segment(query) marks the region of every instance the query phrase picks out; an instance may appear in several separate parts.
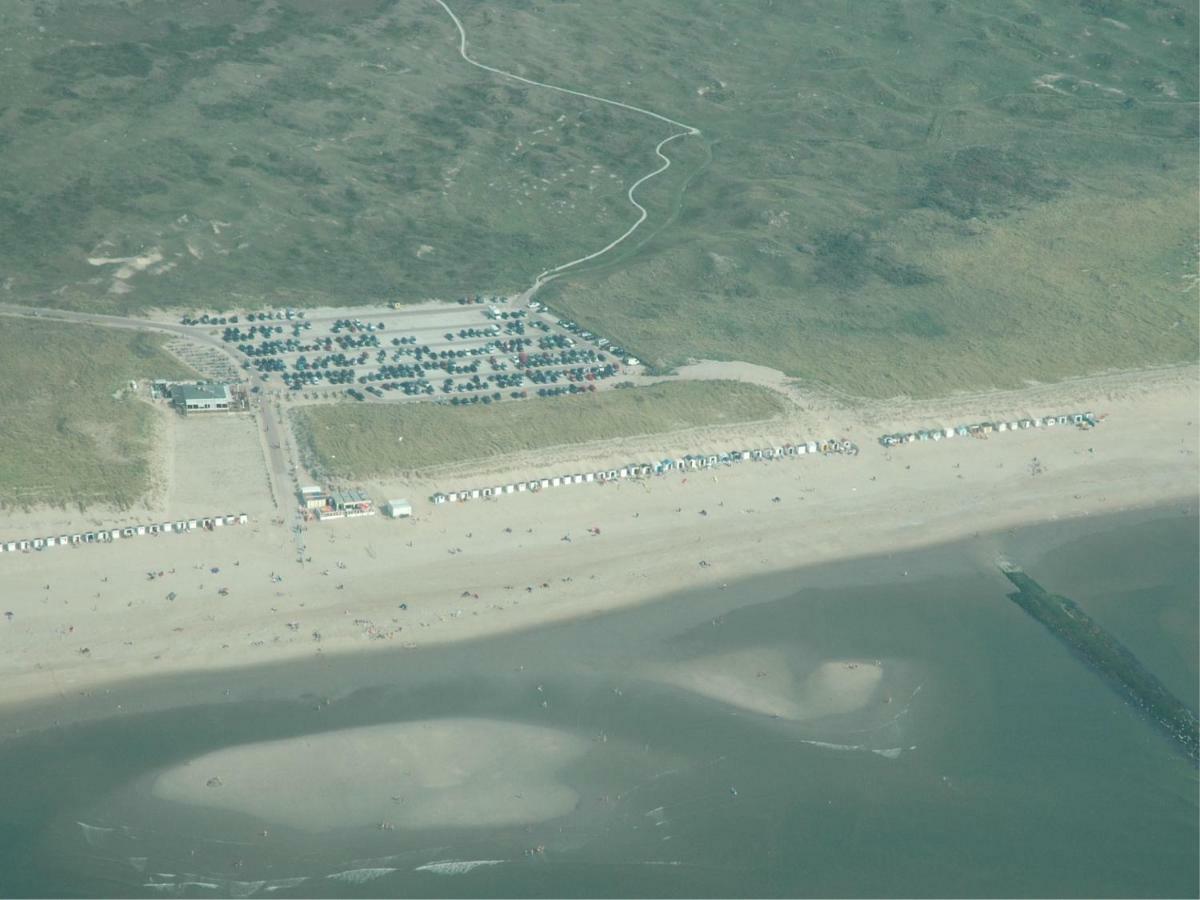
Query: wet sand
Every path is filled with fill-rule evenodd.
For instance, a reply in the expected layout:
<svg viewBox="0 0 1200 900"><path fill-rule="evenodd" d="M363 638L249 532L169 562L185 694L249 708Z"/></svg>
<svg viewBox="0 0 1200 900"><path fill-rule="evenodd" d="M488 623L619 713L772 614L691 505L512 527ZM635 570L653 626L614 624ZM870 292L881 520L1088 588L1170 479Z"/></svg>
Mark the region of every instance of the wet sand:
<svg viewBox="0 0 1200 900"><path fill-rule="evenodd" d="M486 472L368 483L376 498L408 496L417 514L410 520L363 519L311 524L303 534L306 563L297 563L295 539L272 506L254 423L246 418L172 420L174 458L161 468L169 483L148 513L162 520L223 509L249 512L252 524L208 533L133 539L111 545L0 556L5 587L0 632L0 706L54 696L89 695L102 709L106 683L164 673L243 666L323 654L439 644L603 612L694 588L720 588L743 578L834 560L914 549L979 534L980 554L989 554L987 534L1025 524L1193 500L1197 492L1197 371L1194 367L933 403L854 408L816 399L787 421L738 430L723 429L546 452L538 458L494 462ZM435 490L664 455L842 434L864 447L859 458L805 458L603 486L583 485L465 505L434 507L424 498ZM1094 431L1059 428L912 445L886 451L874 441L882 432L933 424L1076 410L1090 409L1107 417ZM136 514L50 510L4 515L2 537L57 533L89 520L123 524ZM780 714L803 714L792 701L768 701Z"/></svg>
<svg viewBox="0 0 1200 900"><path fill-rule="evenodd" d="M731 705L743 710L800 722L855 712L863 708L875 697L883 678L883 666L874 660L833 660L822 662L803 674L797 672L799 662L780 649L759 647L707 657L653 670L652 675L664 682Z"/></svg>
<svg viewBox="0 0 1200 900"><path fill-rule="evenodd" d="M349 729L224 749L189 761L157 776L152 791L161 799L245 813L270 822L311 832L357 827L400 829L498 826L539 822L571 812L579 798L575 791L556 779L557 770L581 756L589 744L585 739L555 729L487 719L440 719Z"/></svg>

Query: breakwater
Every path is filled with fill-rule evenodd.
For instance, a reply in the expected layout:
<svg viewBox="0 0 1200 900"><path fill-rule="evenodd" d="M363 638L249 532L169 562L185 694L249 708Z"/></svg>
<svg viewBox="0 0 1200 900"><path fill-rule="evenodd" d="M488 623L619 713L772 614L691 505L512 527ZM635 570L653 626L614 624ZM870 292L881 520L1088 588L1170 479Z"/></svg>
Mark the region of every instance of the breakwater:
<svg viewBox="0 0 1200 900"><path fill-rule="evenodd" d="M1002 562L999 567L1018 590L1008 597L1042 624L1074 653L1103 677L1123 697L1178 743L1194 763L1200 762L1200 726L1194 713L1167 688L1154 674L1147 670L1129 649L1068 598L1048 592L1017 567Z"/></svg>

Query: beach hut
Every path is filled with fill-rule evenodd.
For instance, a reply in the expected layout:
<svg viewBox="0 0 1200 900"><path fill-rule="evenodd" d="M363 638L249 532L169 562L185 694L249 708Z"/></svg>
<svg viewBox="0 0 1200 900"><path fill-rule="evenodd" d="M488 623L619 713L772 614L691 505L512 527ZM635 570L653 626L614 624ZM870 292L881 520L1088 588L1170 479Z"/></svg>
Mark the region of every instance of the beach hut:
<svg viewBox="0 0 1200 900"><path fill-rule="evenodd" d="M588 472L583 474L585 475L583 476L585 483L591 483L595 481L595 473Z"/></svg>
<svg viewBox="0 0 1200 900"><path fill-rule="evenodd" d="M762 459L762 450L758 449L750 451L750 458L757 461Z"/></svg>
<svg viewBox="0 0 1200 900"><path fill-rule="evenodd" d="M72 534L70 540L72 545L77 545L83 541L82 534L76 533L77 534Z"/></svg>
<svg viewBox="0 0 1200 900"><path fill-rule="evenodd" d="M537 480L532 480L528 482L528 486L531 491L536 491L540 489L540 482Z"/></svg>
<svg viewBox="0 0 1200 900"><path fill-rule="evenodd" d="M121 538L121 533L120 529L111 529L109 532L109 536L110 540L116 540Z"/></svg>
<svg viewBox="0 0 1200 900"><path fill-rule="evenodd" d="M552 477L549 484L553 487L561 486L562 482L560 477Z"/></svg>
<svg viewBox="0 0 1200 900"><path fill-rule="evenodd" d="M1058 424L1063 425L1069 424L1070 420L1068 416L1064 415L1059 415L1057 419Z"/></svg>
<svg viewBox="0 0 1200 900"><path fill-rule="evenodd" d="M481 496L481 489L471 489L469 493L469 499L479 499Z"/></svg>
<svg viewBox="0 0 1200 900"><path fill-rule="evenodd" d="M617 473L619 478L625 478L629 477L630 472L628 467L621 467Z"/></svg>
<svg viewBox="0 0 1200 900"><path fill-rule="evenodd" d="M954 428L950 427L946 427L944 430L944 438L951 438L955 437L956 433Z"/></svg>
<svg viewBox="0 0 1200 900"><path fill-rule="evenodd" d="M551 483L550 479L546 478L539 479L539 484L541 488L545 489L550 487Z"/></svg>
<svg viewBox="0 0 1200 900"><path fill-rule="evenodd" d="M482 497L486 499L486 498L490 498L493 494L493 488L483 488L482 491Z"/></svg>
<svg viewBox="0 0 1200 900"><path fill-rule="evenodd" d="M83 539L85 543L95 543L97 538L95 532L87 532L83 534Z"/></svg>
<svg viewBox="0 0 1200 900"><path fill-rule="evenodd" d="M17 549L17 545L15 541L9 541L4 543L4 548L5 552L15 552Z"/></svg>
<svg viewBox="0 0 1200 900"><path fill-rule="evenodd" d="M388 500L384 505L384 512L388 517L395 518L411 517L412 513L412 508L410 503L405 499Z"/></svg>
<svg viewBox="0 0 1200 900"><path fill-rule="evenodd" d="M49 547L55 547L57 544L57 539L51 535L44 540L44 546Z"/></svg>
<svg viewBox="0 0 1200 900"><path fill-rule="evenodd" d="M511 483L504 485L504 494L511 494L516 492L516 486Z"/></svg>
<svg viewBox="0 0 1200 900"><path fill-rule="evenodd" d="M26 551L30 549L30 542L27 540L22 540L18 542L18 549L22 551Z"/></svg>
<svg viewBox="0 0 1200 900"><path fill-rule="evenodd" d="M1033 421L1027 418L1019 421L1019 427L1022 429L1027 429L1033 426Z"/></svg>
<svg viewBox="0 0 1200 900"><path fill-rule="evenodd" d="M1014 421L1010 421L1008 424L1009 431L1014 431L1018 430L1019 426L1018 422Z"/></svg>
<svg viewBox="0 0 1200 900"><path fill-rule="evenodd" d="M131 527L127 527L122 530L122 536L127 538L135 536L135 530Z"/></svg>
<svg viewBox="0 0 1200 900"><path fill-rule="evenodd" d="M37 550L41 550L45 547L45 543L44 539L39 538L35 538L32 543L33 549Z"/></svg>
<svg viewBox="0 0 1200 900"><path fill-rule="evenodd" d="M1008 426L1006 422L1002 421L996 424L996 432L1005 432L1008 430Z"/></svg>
<svg viewBox="0 0 1200 900"><path fill-rule="evenodd" d="M70 542L69 535L64 534L58 537L58 545L64 547L68 546Z"/></svg>
<svg viewBox="0 0 1200 900"><path fill-rule="evenodd" d="M526 482L519 482L516 486L517 492L525 492L528 490L528 486Z"/></svg>
<svg viewBox="0 0 1200 900"><path fill-rule="evenodd" d="M444 502L458 502L459 498L459 494L456 492L451 492L444 495Z"/></svg>
<svg viewBox="0 0 1200 900"><path fill-rule="evenodd" d="M808 453L812 454L818 452L818 443L814 441L810 441L806 443Z"/></svg>

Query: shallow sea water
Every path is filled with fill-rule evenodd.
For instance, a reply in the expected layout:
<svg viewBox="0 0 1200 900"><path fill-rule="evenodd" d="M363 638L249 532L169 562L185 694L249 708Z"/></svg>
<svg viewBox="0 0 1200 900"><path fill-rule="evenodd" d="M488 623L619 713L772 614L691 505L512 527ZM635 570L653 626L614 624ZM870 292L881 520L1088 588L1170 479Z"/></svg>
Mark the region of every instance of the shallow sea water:
<svg viewBox="0 0 1200 900"><path fill-rule="evenodd" d="M665 600L637 609L460 646L328 658L230 673L144 681L116 687L104 702L125 707L119 718L97 718L83 697L0 719L0 896L344 897L348 896L1195 896L1199 890L1197 771L1175 747L1005 596L1009 586L992 565L1000 552L1020 563L1049 590L1070 596L1126 642L1184 701L1196 706L1198 533L1195 508L1180 508L1040 526L915 553L837 564ZM546 821L482 827L380 829L377 823L322 832L303 831L251 814L165 801L151 791L159 773L225 747L368 726L452 717L533 725L586 739L587 749L545 776L579 796L573 811ZM880 688L863 708L796 723L662 684L655 672L702 658L752 655L762 649L767 660L787 659L797 677L833 660L880 661ZM69 726L37 728L37 722L94 716ZM392 789L382 773L363 771L384 792Z"/></svg>

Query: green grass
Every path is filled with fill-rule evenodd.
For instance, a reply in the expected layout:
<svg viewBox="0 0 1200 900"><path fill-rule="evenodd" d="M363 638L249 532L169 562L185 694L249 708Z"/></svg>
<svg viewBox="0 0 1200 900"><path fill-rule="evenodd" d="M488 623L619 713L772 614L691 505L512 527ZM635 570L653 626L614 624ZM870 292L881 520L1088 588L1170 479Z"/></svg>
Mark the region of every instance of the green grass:
<svg viewBox="0 0 1200 900"><path fill-rule="evenodd" d="M602 3L454 0L477 59L533 77L640 104L703 129L667 148L676 165L640 190L651 217L631 242L546 289L555 308L664 368L696 358L745 359L859 395L936 394L1076 375L1100 369L1195 360L1200 353L1195 285L1197 234L1197 17L1194 5L1159 1L829 0L614 0ZM432 0L210 0L206 3L49 2L6 4L0 12L0 76L8 87L0 108L0 265L10 299L116 312L164 305L347 304L524 289L536 273L606 244L634 219L624 187L657 163L650 149L669 129L643 116L499 79L460 61L453 26ZM162 255L112 293L116 266L87 260Z"/></svg>
<svg viewBox="0 0 1200 900"><path fill-rule="evenodd" d="M6 398L0 406L0 508L27 508L36 504L75 505L82 509L94 502L126 507L136 502L150 487L149 455L152 449L154 410L133 397L117 396L132 378L196 376L161 350L158 336L73 325L6 319L0 321L0 394Z"/></svg>
<svg viewBox="0 0 1200 900"><path fill-rule="evenodd" d="M579 397L563 397L533 402L505 402L488 406L448 407L425 404L342 404L302 408L295 413L295 426L316 469L334 477L359 478L466 462L550 447L670 432L694 427L766 420L782 414L789 406L781 395L756 385L729 381L684 381L613 390Z"/></svg>

